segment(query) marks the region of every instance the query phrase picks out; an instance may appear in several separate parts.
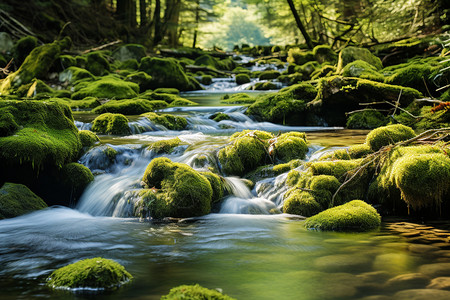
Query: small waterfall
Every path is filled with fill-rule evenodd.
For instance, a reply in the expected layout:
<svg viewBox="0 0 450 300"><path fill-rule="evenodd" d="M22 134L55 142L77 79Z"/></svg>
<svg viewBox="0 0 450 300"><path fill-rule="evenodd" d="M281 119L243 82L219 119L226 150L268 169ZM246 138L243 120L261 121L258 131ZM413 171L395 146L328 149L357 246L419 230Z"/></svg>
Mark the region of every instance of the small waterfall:
<svg viewBox="0 0 450 300"><path fill-rule="evenodd" d="M78 130L91 130L92 126L92 124L90 123L86 123L79 121L74 121L74 123Z"/></svg>
<svg viewBox="0 0 450 300"><path fill-rule="evenodd" d="M162 125L158 124L156 124L153 122L144 117L142 117L136 121L130 122L128 124L132 133L135 134L139 134L144 132L157 131L168 131L168 129Z"/></svg>

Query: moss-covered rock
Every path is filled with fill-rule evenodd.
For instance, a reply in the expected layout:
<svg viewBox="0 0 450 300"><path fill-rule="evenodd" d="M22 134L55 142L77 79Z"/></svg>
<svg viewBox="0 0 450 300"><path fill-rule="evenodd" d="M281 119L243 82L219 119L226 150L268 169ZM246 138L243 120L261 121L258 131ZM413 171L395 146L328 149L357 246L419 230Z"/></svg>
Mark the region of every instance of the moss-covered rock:
<svg viewBox="0 0 450 300"><path fill-rule="evenodd" d="M376 110L367 109L369 110L359 111L354 113L349 116L346 125L347 128L352 129L372 129L386 125L388 123L388 119L381 113Z"/></svg>
<svg viewBox="0 0 450 300"><path fill-rule="evenodd" d="M140 116L147 118L148 120L157 124L163 125L165 127L170 130L182 130L186 128L187 124L187 120L183 117L166 114L159 114L151 112L142 115Z"/></svg>
<svg viewBox="0 0 450 300"><path fill-rule="evenodd" d="M21 97L41 99L44 98L48 98L52 96L55 92L53 89L41 80L37 79L36 79L31 82L27 84L23 85L22 85L16 90L16 94Z"/></svg>
<svg viewBox="0 0 450 300"><path fill-rule="evenodd" d="M94 75L97 76L101 76L109 74L111 71L111 67L108 58L107 53L103 51L95 51L87 54L84 56L87 58L86 69Z"/></svg>
<svg viewBox="0 0 450 300"><path fill-rule="evenodd" d="M179 146L181 144L181 140L177 137L172 139L167 140L163 140L157 141L151 144L147 149L153 151L157 154L165 153L169 154L173 151L175 147Z"/></svg>
<svg viewBox="0 0 450 300"><path fill-rule="evenodd" d="M151 189L145 190L141 193L142 199L142 205L146 207L150 216L157 219L165 217L191 217L204 215L210 212L213 191L209 182L203 175L184 164L172 162L169 158L160 157L152 160L147 167L142 181Z"/></svg>
<svg viewBox="0 0 450 300"><path fill-rule="evenodd" d="M131 132L128 124L128 120L123 114L104 113L95 118L92 124L92 131L103 134L108 134L119 135L128 134Z"/></svg>
<svg viewBox="0 0 450 300"><path fill-rule="evenodd" d="M123 285L130 282L133 278L131 274L127 272L123 266L112 260L97 257L95 258L82 260L56 270L48 277L47 286L56 289L84 290L82 289L90 290L94 289L103 290L110 290L118 288Z"/></svg>
<svg viewBox="0 0 450 300"><path fill-rule="evenodd" d="M358 60L364 61L374 66L378 70L382 69L382 64L380 59L371 53L368 49L350 46L343 49L339 54L338 64L337 69L337 73L341 73L344 67L351 62Z"/></svg>
<svg viewBox="0 0 450 300"><path fill-rule="evenodd" d="M106 76L92 82L89 82L84 85L76 92L72 94L72 99L82 99L90 96L99 98L114 99L128 99L136 97L139 92L139 87L136 83L124 81L119 78L111 76Z"/></svg>
<svg viewBox="0 0 450 300"><path fill-rule="evenodd" d="M81 195L88 184L94 180L94 177L89 168L75 162L64 165L61 169L59 173L59 179L62 183L62 187L68 195L67 196L73 204Z"/></svg>
<svg viewBox="0 0 450 300"><path fill-rule="evenodd" d="M336 66L326 65L324 67L323 65L320 69L316 69L311 75L311 79L314 80L321 78L330 76L334 75L336 71Z"/></svg>
<svg viewBox="0 0 450 300"><path fill-rule="evenodd" d="M203 55L195 59L194 65L200 66L204 66L211 67L215 69L219 69L219 64L218 60L210 55L206 54Z"/></svg>
<svg viewBox="0 0 450 300"><path fill-rule="evenodd" d="M259 75L259 79L262 80L270 80L278 78L281 75L280 72L272 70L266 70L268 71L264 71L260 74Z"/></svg>
<svg viewBox="0 0 450 300"><path fill-rule="evenodd" d="M250 104L255 102L256 100L255 98L245 93L235 93L237 94L226 95L222 97L221 101L222 103L231 104Z"/></svg>
<svg viewBox="0 0 450 300"><path fill-rule="evenodd" d="M176 99L169 104L170 107L189 106L193 106L198 105L197 103L190 100L179 97L179 98Z"/></svg>
<svg viewBox="0 0 450 300"><path fill-rule="evenodd" d="M296 189L286 194L283 205L283 213L294 214L308 217L316 214L323 210L318 202L314 198L314 196L309 192Z"/></svg>
<svg viewBox="0 0 450 300"><path fill-rule="evenodd" d="M133 82L139 85L140 91L144 91L150 88L152 80L152 77L146 73L141 71L139 72L134 72L130 74L125 77L125 81Z"/></svg>
<svg viewBox="0 0 450 300"><path fill-rule="evenodd" d="M170 290L169 294L161 297L161 300L179 300L177 299L194 300L204 299L213 300L234 300L234 299L215 290L208 289L201 286L197 284L198 285L184 285L176 287Z"/></svg>
<svg viewBox="0 0 450 300"><path fill-rule="evenodd" d="M336 52L328 45L319 45L315 47L314 48L312 52L313 55L315 60L321 64L325 62L332 63L330 64L335 64L337 61L338 56Z"/></svg>
<svg viewBox="0 0 450 300"><path fill-rule="evenodd" d="M19 86L31 82L34 78L41 79L45 78L54 61L57 59L63 49L70 45L68 37L60 41L57 41L34 48L17 71L8 75L8 77L1 82L0 89L0 95L6 95Z"/></svg>
<svg viewBox="0 0 450 300"><path fill-rule="evenodd" d="M378 71L376 67L365 61L361 60L356 60L349 63L342 69L341 74L345 77L356 77L364 79L372 80L373 81L384 82L385 80L384 76L380 73ZM399 84L392 82L386 82L392 84Z"/></svg>
<svg viewBox="0 0 450 300"><path fill-rule="evenodd" d="M396 125L391 125L380 127L371 131L366 138L366 143L373 151L377 151L382 147L402 141L410 139L416 136L416 135L413 129L404 125L400 124L394 124Z"/></svg>
<svg viewBox="0 0 450 300"><path fill-rule="evenodd" d="M200 82L205 85L210 85L212 82L213 77L210 75L203 75L201 78Z"/></svg>
<svg viewBox="0 0 450 300"><path fill-rule="evenodd" d="M360 160L333 160L331 161L322 161L312 162L310 165L311 171L313 175L329 175L334 176L339 179L343 177L348 172L354 170L359 167L362 161Z"/></svg>
<svg viewBox="0 0 450 300"><path fill-rule="evenodd" d="M156 88L158 89L154 90L154 93L159 94L164 94L179 95L180 91L178 89L174 88Z"/></svg>
<svg viewBox="0 0 450 300"><path fill-rule="evenodd" d="M24 37L23 37L17 41L14 47L14 60L16 64L16 65L20 66L24 61L26 57L30 54L33 49L37 47L38 43L38 41L36 37L32 36L26 36Z"/></svg>
<svg viewBox="0 0 450 300"><path fill-rule="evenodd" d="M112 100L101 105L93 109L92 112L100 114L108 112L113 113L118 113L126 115L137 115L152 111L158 109L166 108L169 105L163 101L152 101L144 99L131 99L129 100Z"/></svg>
<svg viewBox="0 0 450 300"><path fill-rule="evenodd" d="M125 61L134 59L139 61L140 60L144 57L146 56L146 50L144 46L139 44L127 44L119 47L113 51L112 56L115 60L118 60L123 62Z"/></svg>
<svg viewBox="0 0 450 300"><path fill-rule="evenodd" d="M67 68L59 74L59 81L63 83L66 82L72 84L78 81L84 79L88 79L86 80L90 81L95 79L95 76L93 74L86 70L78 67L72 66Z"/></svg>
<svg viewBox="0 0 450 300"><path fill-rule="evenodd" d="M251 80L249 75L244 73L240 73L235 76L235 82L239 85L245 84L250 82Z"/></svg>
<svg viewBox="0 0 450 300"><path fill-rule="evenodd" d="M275 90L279 87L276 84L270 81L265 81L267 82L258 82L256 83L252 86L247 89L258 90Z"/></svg>
<svg viewBox="0 0 450 300"><path fill-rule="evenodd" d="M189 79L183 70L181 66L176 60L163 58L148 57L144 57L141 61L139 70L143 71L152 76L152 80L149 88L153 89L161 87L170 88L176 88L182 91L189 90L193 90Z"/></svg>
<svg viewBox="0 0 450 300"><path fill-rule="evenodd" d="M304 159L307 152L308 152L308 148L305 134L298 132L291 132L282 134L278 137L271 141L276 157L282 161L286 162L290 161L294 159ZM269 146L269 154L271 149Z"/></svg>
<svg viewBox="0 0 450 300"><path fill-rule="evenodd" d="M11 218L15 217L37 210L42 209L47 207L47 204L39 197L24 185L20 184L9 183L5 183L0 189L0 219Z"/></svg>
<svg viewBox="0 0 450 300"><path fill-rule="evenodd" d="M134 59L124 60L119 66L119 69L122 70L124 70L135 71L139 69L139 64L138 60Z"/></svg>
<svg viewBox="0 0 450 300"><path fill-rule="evenodd" d="M208 118L211 119L217 122L219 122L225 120L230 120L231 118L228 114L221 112L217 112L219 113L215 113Z"/></svg>
<svg viewBox="0 0 450 300"><path fill-rule="evenodd" d="M98 142L99 140L98 136L93 132L88 130L80 130L79 133L81 143L83 147L87 147L88 148L92 146Z"/></svg>
<svg viewBox="0 0 450 300"><path fill-rule="evenodd" d="M288 50L288 53L287 62L292 63L294 63L298 65L302 65L310 61L314 60L314 56L312 52L313 51L304 51L298 48L292 48Z"/></svg>
<svg viewBox="0 0 450 300"><path fill-rule="evenodd" d="M328 153L320 157L320 160L347 160L363 158L369 154L373 153L372 149L366 144L357 144L359 145L354 145L344 149L338 149L334 151Z"/></svg>
<svg viewBox="0 0 450 300"><path fill-rule="evenodd" d="M212 192L211 204L219 203L222 199L224 195L224 189L225 189L223 181L225 181L220 176L214 173L210 172L200 172L200 174L204 176L209 182L211 186L212 190L213 194Z"/></svg>
<svg viewBox="0 0 450 300"><path fill-rule="evenodd" d="M373 207L366 203L360 200L354 200L342 205L328 209L310 218L305 221L305 227L321 230L344 231L366 231L379 227L381 222L381 217Z"/></svg>

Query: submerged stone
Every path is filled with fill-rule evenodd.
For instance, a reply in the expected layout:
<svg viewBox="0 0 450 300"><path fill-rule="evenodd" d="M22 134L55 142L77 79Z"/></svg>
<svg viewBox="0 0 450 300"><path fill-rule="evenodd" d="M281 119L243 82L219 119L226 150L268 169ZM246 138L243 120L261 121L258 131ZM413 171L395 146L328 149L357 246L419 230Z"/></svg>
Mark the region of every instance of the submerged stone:
<svg viewBox="0 0 450 300"><path fill-rule="evenodd" d="M111 290L116 289L132 280L132 275L126 271L124 267L112 260L97 257L95 258L82 260L56 270L50 275L47 282L47 286L55 289L82 290L96 290L100 291L105 290Z"/></svg>
<svg viewBox="0 0 450 300"><path fill-rule="evenodd" d="M169 294L161 297L161 300L176 300L181 299L192 300L196 299L227 300L234 300L234 299L215 290L207 289L197 284L195 285L184 285L173 288L170 290Z"/></svg>
<svg viewBox="0 0 450 300"><path fill-rule="evenodd" d="M92 130L99 133L106 134L112 134L116 135L127 134L131 132L128 123L128 119L124 115L120 114L105 113L97 117L96 117L92 123Z"/></svg>

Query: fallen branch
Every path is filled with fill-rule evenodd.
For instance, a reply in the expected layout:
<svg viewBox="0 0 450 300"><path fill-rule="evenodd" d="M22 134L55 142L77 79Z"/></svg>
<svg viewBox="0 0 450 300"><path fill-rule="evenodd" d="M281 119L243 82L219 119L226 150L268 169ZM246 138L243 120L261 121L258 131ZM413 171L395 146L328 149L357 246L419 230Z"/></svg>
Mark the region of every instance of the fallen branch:
<svg viewBox="0 0 450 300"><path fill-rule="evenodd" d="M110 46L118 44L122 42L121 40L116 40L116 41L105 44L101 46L89 49L82 52L82 54L86 54L91 52L101 50Z"/></svg>
<svg viewBox="0 0 450 300"><path fill-rule="evenodd" d="M0 72L4 74L2 75L8 76L11 71L10 72L9 68L11 65L14 59L15 58L12 58L5 67L6 68L0 68Z"/></svg>

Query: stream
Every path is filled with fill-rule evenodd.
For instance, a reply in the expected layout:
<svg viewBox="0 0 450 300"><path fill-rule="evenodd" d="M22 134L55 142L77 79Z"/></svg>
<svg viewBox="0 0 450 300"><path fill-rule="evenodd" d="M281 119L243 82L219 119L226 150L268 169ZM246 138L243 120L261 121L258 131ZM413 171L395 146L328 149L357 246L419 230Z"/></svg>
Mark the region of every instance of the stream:
<svg viewBox="0 0 450 300"><path fill-rule="evenodd" d="M221 95L231 87L224 88L223 83L218 89L184 94L186 98L199 102L201 106L164 109L162 112L186 116L189 128L182 131L171 131L136 117L130 124L133 134L124 137L100 136L104 145L92 149L81 158L79 162L90 168L95 175L95 181L88 186L76 208L53 207L16 218L0 220L0 299L115 299L158 299L173 287L184 284L198 284L210 288L217 288L235 299L359 299L372 295L393 295L399 291L418 288L417 281L404 281L401 288L389 286L389 280L405 274L416 273L424 265L444 262L450 256L441 249L417 250L416 245L423 246L423 241L411 240L409 235L393 230L396 223L384 222L380 229L366 233L317 232L303 228L301 217L284 214L268 214L272 210L282 207L282 197L286 189L284 185L286 174L257 182L254 189L250 190L236 177L226 177L231 193L217 210L206 216L174 224L156 224L132 217L133 206L146 166L157 155L143 147L155 141L177 137L183 142L168 157L173 161L185 163L198 170L218 167L214 154L227 143L229 135L244 129L256 129L274 132L305 131L310 145L306 160L315 159L325 151L364 142L366 131L319 127L293 127L253 121L244 114L241 106L217 106ZM135 278L132 283L113 292L99 295L81 294L50 290L45 285L45 278L55 269L82 259L100 256L115 260L124 266ZM216 122L208 118L220 110L231 115L231 120ZM90 128L82 114L74 114L79 128ZM107 146L115 149L118 154L114 159L108 158L103 151ZM198 164L199 157L206 157L207 164ZM439 229L423 226L423 230L434 231ZM411 230L417 231L421 225L413 225Z"/></svg>

